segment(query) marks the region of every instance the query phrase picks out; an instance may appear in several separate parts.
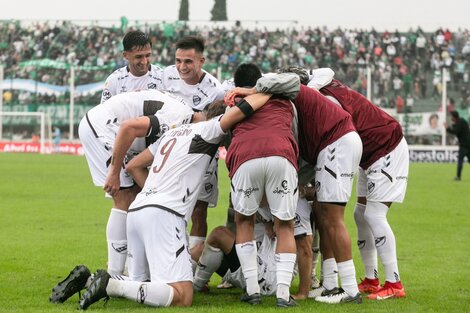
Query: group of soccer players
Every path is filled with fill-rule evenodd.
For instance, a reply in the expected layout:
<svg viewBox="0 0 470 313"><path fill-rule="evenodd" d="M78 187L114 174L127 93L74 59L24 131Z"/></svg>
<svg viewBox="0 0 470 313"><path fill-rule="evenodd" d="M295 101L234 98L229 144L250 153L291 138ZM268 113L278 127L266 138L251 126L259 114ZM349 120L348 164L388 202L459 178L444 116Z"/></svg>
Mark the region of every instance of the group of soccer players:
<svg viewBox="0 0 470 313"><path fill-rule="evenodd" d="M108 269L93 274L83 265L76 266L67 277L53 288L50 302L63 302L79 290L87 289L80 300L82 310L104 297L122 297L153 306L191 306L193 290L204 291L212 274L216 272L228 282L245 290L240 300L252 304L260 304L263 295L276 294L278 308L296 306L296 299L310 298L327 303L362 302L361 293L369 293L368 298L377 300L406 296L398 271L394 236L386 217L391 203L404 201L408 173L408 150L399 124L364 97L333 78L334 73L330 69L308 70L294 67L282 70L287 73L263 75L255 64L242 64L234 74L233 85L226 81L223 88L218 80L202 69L204 62L204 41L197 37L185 37L176 43L175 65L162 69L150 64L152 45L148 35L139 31L131 31L123 38L124 54L129 65L116 71L107 79L101 103L87 113L80 123L79 133L94 184L102 187L113 203L106 230L108 246ZM218 189L217 179L218 149L231 131L226 162L231 180L231 203L235 212L235 229L216 227L207 238L207 207L217 205ZM366 278L357 284L351 249L351 241L344 223L344 210L351 194L353 179L358 171L358 198L354 213L358 231L358 242ZM310 220L311 213L319 230L322 256L322 285L310 291L312 226ZM289 291L297 263L300 276L299 294L292 296ZM378 279L377 254L381 258L385 271L385 284L381 286ZM193 223L188 240L185 227L190 219ZM127 262L129 275L124 277ZM311 194L307 204L306 191Z"/></svg>

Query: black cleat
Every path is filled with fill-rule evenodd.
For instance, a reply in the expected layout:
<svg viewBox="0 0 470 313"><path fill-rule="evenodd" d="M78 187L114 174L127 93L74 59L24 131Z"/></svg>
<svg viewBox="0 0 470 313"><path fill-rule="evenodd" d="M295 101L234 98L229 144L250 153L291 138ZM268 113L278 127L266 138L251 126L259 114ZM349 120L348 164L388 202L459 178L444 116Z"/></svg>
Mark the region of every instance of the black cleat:
<svg viewBox="0 0 470 313"><path fill-rule="evenodd" d="M294 300L291 295L289 298L289 301L284 300L286 299L281 298L277 298L277 307L284 308L293 307L297 306L297 304L295 300Z"/></svg>
<svg viewBox="0 0 470 313"><path fill-rule="evenodd" d="M79 303L81 310L85 310L92 304L98 301L103 298L109 299L109 296L107 295L106 288L110 279L110 275L104 270L98 270L94 275L93 280L86 293L84 293Z"/></svg>
<svg viewBox="0 0 470 313"><path fill-rule="evenodd" d="M85 286L87 281L91 274L88 268L84 265L77 265L69 274L64 280L60 282L53 288L50 296L49 301L53 303L63 303L69 298L76 293L81 291Z"/></svg>
<svg viewBox="0 0 470 313"><path fill-rule="evenodd" d="M248 303L252 305L257 305L261 303L261 296L259 293L255 293L251 295L248 295L246 292L245 295L244 293L240 299L243 303L244 302Z"/></svg>

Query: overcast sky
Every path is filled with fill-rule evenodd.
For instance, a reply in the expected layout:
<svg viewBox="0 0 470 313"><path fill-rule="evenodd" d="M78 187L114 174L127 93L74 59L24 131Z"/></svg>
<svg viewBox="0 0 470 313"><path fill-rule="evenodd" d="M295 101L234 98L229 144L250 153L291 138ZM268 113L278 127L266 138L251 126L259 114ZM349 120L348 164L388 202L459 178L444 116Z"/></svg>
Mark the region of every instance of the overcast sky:
<svg viewBox="0 0 470 313"><path fill-rule="evenodd" d="M270 25L277 21L298 21L303 24L308 23L314 26L361 28L369 29L374 26L377 30L407 30L411 27L415 28L419 26L428 31L433 31L440 27L456 30L460 27L470 29L470 0L446 0L442 1L430 0L333 0L329 1L307 0L227 0L228 20L270 21ZM116 20L116 25L121 16L126 16L131 22L135 20L148 21L177 20L180 0L18 0L2 1L0 6L0 19L53 20ZM197 21L206 21L210 19L210 11L215 0L189 0L190 6L190 20Z"/></svg>

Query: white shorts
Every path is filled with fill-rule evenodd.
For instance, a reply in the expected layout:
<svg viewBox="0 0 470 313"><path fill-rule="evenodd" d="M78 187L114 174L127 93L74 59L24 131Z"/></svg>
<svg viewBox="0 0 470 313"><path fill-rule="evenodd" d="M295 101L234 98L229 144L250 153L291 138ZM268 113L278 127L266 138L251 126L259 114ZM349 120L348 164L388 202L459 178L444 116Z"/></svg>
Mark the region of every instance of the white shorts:
<svg viewBox="0 0 470 313"><path fill-rule="evenodd" d="M208 207L216 207L218 202L218 152L215 157L211 160L204 176L204 178L198 198L199 201L203 201L208 203Z"/></svg>
<svg viewBox="0 0 470 313"><path fill-rule="evenodd" d="M406 140L403 138L399 145L395 149L385 156L373 163L370 167L365 170L359 167L359 172L357 186L357 197L366 197L366 200L378 202L396 202L401 203L404 199L407 187L407 183L409 168L409 152Z"/></svg>
<svg viewBox="0 0 470 313"><path fill-rule="evenodd" d="M82 119L79 125L79 136L92 178L94 185L102 187L105 183L107 177L109 164L111 160L115 138L115 133L110 133L104 136L102 132L97 138L96 133L90 126L85 115ZM122 188L132 187L134 184L133 180L129 173L125 170L121 168L120 177L120 183ZM124 159L125 165L130 160L129 155Z"/></svg>
<svg viewBox="0 0 470 313"><path fill-rule="evenodd" d="M354 177L358 170L359 163L362 155L362 142L359 136L356 132L350 132L340 138L320 151L315 168L315 184L318 202L328 202L347 203L351 195Z"/></svg>
<svg viewBox="0 0 470 313"><path fill-rule="evenodd" d="M247 161L240 166L232 177L231 186L231 198L233 205L235 211L246 216L250 216L257 212L264 194L266 193L266 197L272 214L281 220L290 220L294 218L298 195L297 177L297 173L294 167L287 159L277 156L269 156L271 157L258 158Z"/></svg>
<svg viewBox="0 0 470 313"><path fill-rule="evenodd" d="M306 199L299 197L298 200L297 208L294 220L294 236L307 235L312 235L312 228L311 224L310 217L312 210L312 208Z"/></svg>
<svg viewBox="0 0 470 313"><path fill-rule="evenodd" d="M129 275L131 280L140 281L150 280L165 283L171 283L187 281L192 281L193 275L188 246L186 231L186 224L184 218L178 216L173 213L154 207L148 207L128 213L127 220L128 258Z"/></svg>

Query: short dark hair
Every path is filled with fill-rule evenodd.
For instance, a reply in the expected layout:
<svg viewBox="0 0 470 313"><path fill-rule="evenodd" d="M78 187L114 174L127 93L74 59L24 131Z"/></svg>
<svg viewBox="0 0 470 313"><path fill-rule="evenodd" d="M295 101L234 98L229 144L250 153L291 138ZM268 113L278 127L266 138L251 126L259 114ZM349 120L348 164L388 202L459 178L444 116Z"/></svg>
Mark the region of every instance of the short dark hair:
<svg viewBox="0 0 470 313"><path fill-rule="evenodd" d="M253 63L244 63L239 65L234 74L234 83L236 87L254 87L258 79L262 77L262 73L257 65Z"/></svg>
<svg viewBox="0 0 470 313"><path fill-rule="evenodd" d="M225 113L226 107L227 107L224 102L223 100L217 100L205 107L205 109L203 111L206 115L207 120L209 120L215 117Z"/></svg>
<svg viewBox="0 0 470 313"><path fill-rule="evenodd" d="M459 114L458 111L454 111L456 110L450 112L451 116L457 119L459 118Z"/></svg>
<svg viewBox="0 0 470 313"><path fill-rule="evenodd" d="M205 48L204 40L202 37L194 36L186 36L177 41L176 45L176 49L180 49L184 50L195 49L196 52L203 53Z"/></svg>
<svg viewBox="0 0 470 313"><path fill-rule="evenodd" d="M123 44L124 51L130 51L134 48L143 48L149 44L151 48L152 47L152 43L148 35L145 33L141 31L137 30L132 30L128 32L127 32L124 37L122 42Z"/></svg>

